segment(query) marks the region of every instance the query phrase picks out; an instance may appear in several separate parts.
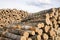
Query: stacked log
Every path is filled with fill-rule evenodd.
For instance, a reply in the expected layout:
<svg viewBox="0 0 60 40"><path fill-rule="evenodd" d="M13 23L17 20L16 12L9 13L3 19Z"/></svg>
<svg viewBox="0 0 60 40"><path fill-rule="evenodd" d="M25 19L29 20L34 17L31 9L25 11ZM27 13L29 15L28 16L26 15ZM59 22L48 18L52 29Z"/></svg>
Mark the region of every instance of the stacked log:
<svg viewBox="0 0 60 40"><path fill-rule="evenodd" d="M10 24L14 24L20 22L28 16L28 13L24 11L15 9L0 9L0 26L6 26Z"/></svg>
<svg viewBox="0 0 60 40"><path fill-rule="evenodd" d="M59 30L60 26L60 8L53 8L51 9L42 11L38 13L32 14L26 14L28 13L20 10L12 9L14 10L6 9L8 10L4 9L5 10L1 9L0 10L0 40L59 40L60 32ZM59 31L59 32L58 33L58 31Z"/></svg>

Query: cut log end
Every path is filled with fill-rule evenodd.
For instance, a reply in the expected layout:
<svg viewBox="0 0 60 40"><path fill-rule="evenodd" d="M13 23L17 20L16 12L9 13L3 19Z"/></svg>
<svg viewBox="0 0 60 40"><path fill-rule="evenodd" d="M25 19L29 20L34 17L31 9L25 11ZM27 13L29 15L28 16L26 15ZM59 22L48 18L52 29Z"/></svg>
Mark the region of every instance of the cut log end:
<svg viewBox="0 0 60 40"><path fill-rule="evenodd" d="M21 39L19 40L26 40L26 37L25 36L21 36Z"/></svg>

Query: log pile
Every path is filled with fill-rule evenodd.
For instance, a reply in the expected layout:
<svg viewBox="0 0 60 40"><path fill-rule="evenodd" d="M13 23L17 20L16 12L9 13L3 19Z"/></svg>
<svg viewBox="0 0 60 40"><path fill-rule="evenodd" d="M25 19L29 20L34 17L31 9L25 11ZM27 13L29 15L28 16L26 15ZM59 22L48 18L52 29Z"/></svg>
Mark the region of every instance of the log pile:
<svg viewBox="0 0 60 40"><path fill-rule="evenodd" d="M1 9L0 10L0 40L60 40L59 37L60 39L60 8L50 8L52 9L42 11L38 13L30 14L29 14L26 12L20 10L12 9L14 10L6 9L8 10L4 9L5 10Z"/></svg>
<svg viewBox="0 0 60 40"><path fill-rule="evenodd" d="M21 20L26 18L28 14L27 12L21 10L13 9L0 9L0 26L4 26L4 27L9 25L10 24L15 24L19 22L21 22Z"/></svg>

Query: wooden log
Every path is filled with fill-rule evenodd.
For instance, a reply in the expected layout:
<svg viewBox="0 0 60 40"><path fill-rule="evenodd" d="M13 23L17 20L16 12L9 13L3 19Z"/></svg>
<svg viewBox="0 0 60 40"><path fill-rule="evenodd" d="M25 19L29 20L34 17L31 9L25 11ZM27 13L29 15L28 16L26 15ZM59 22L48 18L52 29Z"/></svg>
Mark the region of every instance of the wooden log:
<svg viewBox="0 0 60 40"><path fill-rule="evenodd" d="M6 37L12 39L16 39L20 40L20 36L18 35L13 34L2 30L0 30L0 35L4 37Z"/></svg>
<svg viewBox="0 0 60 40"><path fill-rule="evenodd" d="M20 35L20 33L23 33L19 30L15 30L17 29L13 30L15 29L7 29L8 32L15 34Z"/></svg>
<svg viewBox="0 0 60 40"><path fill-rule="evenodd" d="M39 35L37 35L37 40L41 40L41 36Z"/></svg>
<svg viewBox="0 0 60 40"><path fill-rule="evenodd" d="M52 25L52 23L49 18L50 18L48 12L46 15L46 24L48 25Z"/></svg>
<svg viewBox="0 0 60 40"><path fill-rule="evenodd" d="M45 28L44 27L46 34L50 29L51 27L46 25Z"/></svg>
<svg viewBox="0 0 60 40"><path fill-rule="evenodd" d="M29 30L25 31L27 30L15 30L11 29L9 30L8 28L8 32L13 33L19 35L28 37L29 36L29 32L26 32Z"/></svg>
<svg viewBox="0 0 60 40"><path fill-rule="evenodd" d="M54 40L56 36L56 32L52 29L50 31L50 35L52 38Z"/></svg>
<svg viewBox="0 0 60 40"><path fill-rule="evenodd" d="M12 40L12 39L1 37L0 36L0 40Z"/></svg>
<svg viewBox="0 0 60 40"><path fill-rule="evenodd" d="M43 32L43 30L41 29L36 28L36 32L41 36Z"/></svg>
<svg viewBox="0 0 60 40"><path fill-rule="evenodd" d="M12 29L8 29L8 32L13 33L19 35L23 35L27 37L28 37L30 33L30 35L35 35L35 32L32 30L18 30L14 29L16 30Z"/></svg>
<svg viewBox="0 0 60 40"><path fill-rule="evenodd" d="M20 40L20 36L18 35L13 34L5 31L4 33L3 31L1 35L4 37L11 38L9 39L18 40L16 39Z"/></svg>
<svg viewBox="0 0 60 40"><path fill-rule="evenodd" d="M38 24L36 23L28 23L30 22L26 23L28 22L24 23L13 24L10 26L6 26L5 28L9 29L13 28L14 29L20 29L18 30L24 29L28 29L32 26L36 26ZM18 25L20 26L17 26Z"/></svg>
<svg viewBox="0 0 60 40"><path fill-rule="evenodd" d="M44 27L44 23L38 23L37 27L38 25L38 28L43 28Z"/></svg>
<svg viewBox="0 0 60 40"><path fill-rule="evenodd" d="M43 36L44 40L48 40L48 35L44 33Z"/></svg>
<svg viewBox="0 0 60 40"><path fill-rule="evenodd" d="M33 40L30 38L28 38L28 40Z"/></svg>
<svg viewBox="0 0 60 40"><path fill-rule="evenodd" d="M21 39L19 40L26 40L28 39L24 36L21 36Z"/></svg>
<svg viewBox="0 0 60 40"><path fill-rule="evenodd" d="M28 37L29 37L29 34L26 30L23 34L23 36Z"/></svg>
<svg viewBox="0 0 60 40"><path fill-rule="evenodd" d="M15 29L21 30L22 28L22 26L18 24L15 25L14 23L11 27L10 25L10 28Z"/></svg>

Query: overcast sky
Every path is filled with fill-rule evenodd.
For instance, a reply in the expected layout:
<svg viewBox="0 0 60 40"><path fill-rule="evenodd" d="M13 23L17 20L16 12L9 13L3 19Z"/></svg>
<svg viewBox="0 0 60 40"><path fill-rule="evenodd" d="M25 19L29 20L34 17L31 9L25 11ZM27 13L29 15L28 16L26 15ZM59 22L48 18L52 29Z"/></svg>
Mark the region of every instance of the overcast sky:
<svg viewBox="0 0 60 40"><path fill-rule="evenodd" d="M60 7L60 0L0 0L0 9L4 8L8 8L11 9L9 8L13 9L14 8L26 11L34 13L35 12L41 11L42 10L51 8L56 7Z"/></svg>

